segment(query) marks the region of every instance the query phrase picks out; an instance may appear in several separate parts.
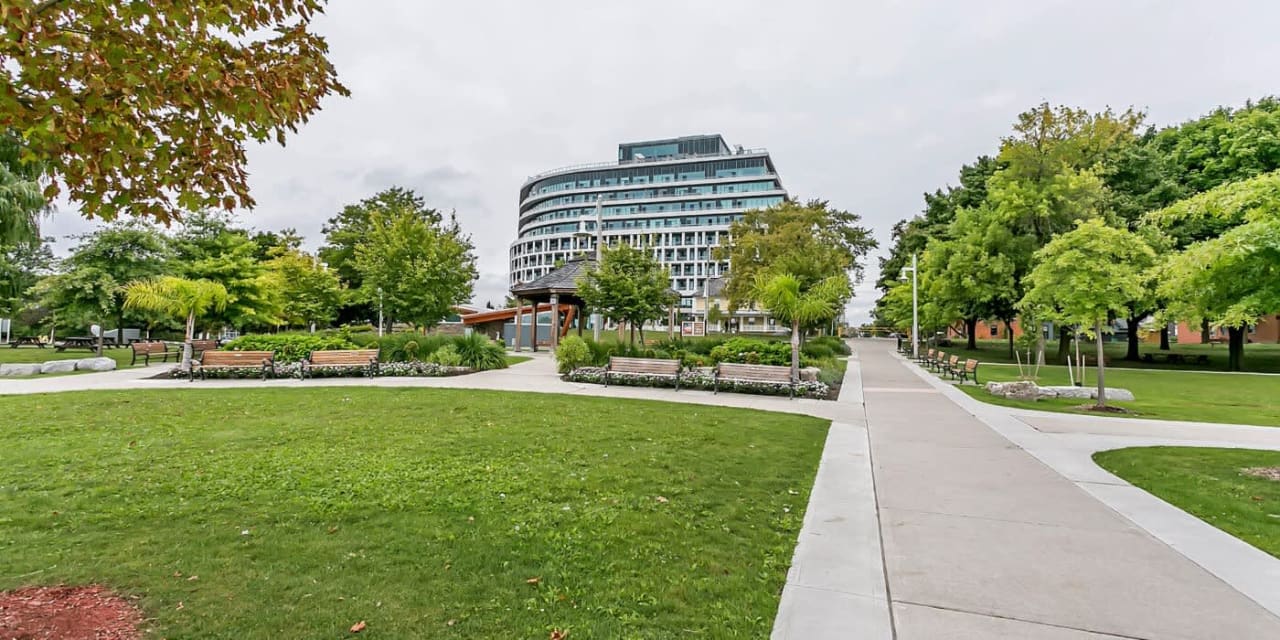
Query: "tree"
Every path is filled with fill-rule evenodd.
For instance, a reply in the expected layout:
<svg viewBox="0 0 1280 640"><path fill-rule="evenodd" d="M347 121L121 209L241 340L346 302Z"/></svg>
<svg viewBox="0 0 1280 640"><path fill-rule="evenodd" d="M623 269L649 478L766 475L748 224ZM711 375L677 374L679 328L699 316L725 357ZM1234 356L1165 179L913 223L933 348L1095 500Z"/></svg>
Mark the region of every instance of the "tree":
<svg viewBox="0 0 1280 640"><path fill-rule="evenodd" d="M627 322L631 328L630 343L634 344L636 328L640 327L640 335L642 342L644 323L664 317L668 307L676 302L677 296L670 288L669 272L649 253L624 243L603 250L600 264L589 270L578 279L578 293L586 307L616 322Z"/></svg>
<svg viewBox="0 0 1280 640"><path fill-rule="evenodd" d="M1243 368L1244 339L1249 325L1280 307L1280 170L1246 180L1225 184L1146 216L1147 223L1162 229L1214 228L1223 230L1215 237L1193 242L1181 251L1170 255L1162 265L1163 280L1158 289L1160 295L1167 299L1169 315L1194 320L1204 320L1213 325L1227 328L1229 339L1228 370L1237 371Z"/></svg>
<svg viewBox="0 0 1280 640"><path fill-rule="evenodd" d="M433 326L452 313L452 306L469 301L478 274L470 238L463 234L455 218L444 221L438 215L427 219L416 209L400 207L394 209L370 211L368 237L355 247L356 266L361 282L361 290L366 300L377 300L380 294L389 317L423 328Z"/></svg>
<svg viewBox="0 0 1280 640"><path fill-rule="evenodd" d="M101 323L105 332L104 319L109 318L115 321L117 343L123 344L123 329L126 319L125 299L122 287L131 281L153 277L167 272L170 251L165 237L146 224L136 221L115 223L88 234L79 236L79 244L62 264L63 269L70 277L69 281L78 283L80 295L102 295L102 301L80 300L72 302L70 306L83 310L100 308L106 310L104 315L93 314L92 321ZM87 285L101 280L101 287Z"/></svg>
<svg viewBox="0 0 1280 640"><path fill-rule="evenodd" d="M0 93L0 130L22 133L22 158L43 163L58 179L47 183L43 195L50 200L63 189L86 216L112 219L123 212L167 222L179 218L185 209L253 207L247 184L245 147L248 142L279 141L319 110L321 99L333 93L348 95L327 58L326 40L309 30L312 18L323 10L324 0L199 0L139 2L81 2L17 0L0 13L0 48L6 91Z"/></svg>
<svg viewBox="0 0 1280 640"><path fill-rule="evenodd" d="M265 263L258 261L259 244L251 239L247 230L234 227L228 214L206 212L188 216L181 230L173 239L178 275L189 280L209 280L220 284L226 289L228 296L226 304L219 307L209 319L212 325L226 325L240 329L273 327L278 324L283 300L277 281L270 277Z"/></svg>
<svg viewBox="0 0 1280 640"><path fill-rule="evenodd" d="M105 319L113 314L112 300L119 289L119 283L110 275L97 266L83 264L43 279L35 287L34 292L41 304L55 312L55 327L59 321L86 326L92 324L103 325ZM96 352L100 357L103 347L102 332L100 332Z"/></svg>
<svg viewBox="0 0 1280 640"><path fill-rule="evenodd" d="M707 310L706 313L706 323L710 326L714 326L718 332L721 326L721 322L725 319L725 315L718 302L713 302Z"/></svg>
<svg viewBox="0 0 1280 640"><path fill-rule="evenodd" d="M1074 230L1059 235L1036 253L1037 265L1027 277L1027 292L1020 305L1034 317L1048 317L1060 322L1091 327L1097 342L1097 408L1106 407L1105 362L1103 350L1104 325L1111 316L1125 313L1128 302L1142 296L1148 285L1144 282L1155 259L1154 251L1135 233L1108 226L1098 218L1079 222Z"/></svg>
<svg viewBox="0 0 1280 640"><path fill-rule="evenodd" d="M229 294L222 284L206 280L193 280L169 276L131 282L123 288L127 307L134 310L164 314L185 321L185 341L182 370L190 370L192 342L195 332L197 319L209 313L222 310L228 302Z"/></svg>
<svg viewBox="0 0 1280 640"><path fill-rule="evenodd" d="M300 251L303 239L294 228L287 228L278 232L274 231L255 231L249 237L257 246L254 257L258 260L265 262L291 251Z"/></svg>
<svg viewBox="0 0 1280 640"><path fill-rule="evenodd" d="M326 326L333 321L343 298L343 290L335 274L315 257L293 248L278 255L267 263L268 272L275 281L275 288L281 292L281 319L286 326Z"/></svg>
<svg viewBox="0 0 1280 640"><path fill-rule="evenodd" d="M859 225L861 218L856 214L832 208L825 201L813 200L803 204L790 200L768 208L749 211L739 220L731 224L728 244L717 249L716 258L731 262L724 289L731 309L740 308L751 301L755 290L756 274L763 272L786 272L799 279L803 288L807 288L834 275L852 273L855 282L860 280L863 267L860 261L877 244L869 230Z"/></svg>
<svg viewBox="0 0 1280 640"><path fill-rule="evenodd" d="M836 317L852 293L848 276L843 273L831 276L806 287L800 278L788 273L774 273L762 272L757 274L752 296L778 320L791 326L791 378L793 382L799 381L800 345L801 327L828 321Z"/></svg>
<svg viewBox="0 0 1280 640"><path fill-rule="evenodd" d="M12 247L40 242L38 218L48 207L39 182L44 168L36 161L23 161L20 157L19 141L14 134L0 133L0 247Z"/></svg>
<svg viewBox="0 0 1280 640"><path fill-rule="evenodd" d="M29 291L42 278L52 273L56 262L47 242L41 241L36 243L19 243L7 247L0 242L0 317L13 317L23 309L29 297Z"/></svg>

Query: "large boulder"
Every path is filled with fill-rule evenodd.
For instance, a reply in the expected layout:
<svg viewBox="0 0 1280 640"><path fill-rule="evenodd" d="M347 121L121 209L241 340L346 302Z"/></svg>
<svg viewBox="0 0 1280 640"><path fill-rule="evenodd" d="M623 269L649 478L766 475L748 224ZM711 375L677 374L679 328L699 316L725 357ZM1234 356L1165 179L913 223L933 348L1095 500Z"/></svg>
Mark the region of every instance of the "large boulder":
<svg viewBox="0 0 1280 640"><path fill-rule="evenodd" d="M1053 386L1041 388L1043 392L1053 392L1057 397L1087 400L1097 398L1097 386ZM1121 388L1113 388L1107 387L1107 399L1124 402L1134 401L1135 398L1131 391Z"/></svg>
<svg viewBox="0 0 1280 640"><path fill-rule="evenodd" d="M800 380L803 381L817 381L820 370L818 367L804 367L799 370Z"/></svg>
<svg viewBox="0 0 1280 640"><path fill-rule="evenodd" d="M15 364L0 364L0 377L16 377L37 375L41 373L41 364L37 363L19 363Z"/></svg>
<svg viewBox="0 0 1280 640"><path fill-rule="evenodd" d="M76 371L76 360L57 360L43 363L40 367L40 373L44 374L57 373L64 373Z"/></svg>
<svg viewBox="0 0 1280 640"><path fill-rule="evenodd" d="M114 359L106 357L93 357L76 360L76 369L83 371L111 371L117 369L117 363Z"/></svg>

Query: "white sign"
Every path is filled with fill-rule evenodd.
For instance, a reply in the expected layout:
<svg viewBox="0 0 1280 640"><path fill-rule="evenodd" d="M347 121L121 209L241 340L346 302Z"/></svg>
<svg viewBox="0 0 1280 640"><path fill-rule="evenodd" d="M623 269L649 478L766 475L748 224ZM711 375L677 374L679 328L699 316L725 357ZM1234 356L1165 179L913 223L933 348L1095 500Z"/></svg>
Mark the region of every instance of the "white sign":
<svg viewBox="0 0 1280 640"><path fill-rule="evenodd" d="M706 326L705 322L699 321L683 321L681 328L681 337L702 337L706 335Z"/></svg>

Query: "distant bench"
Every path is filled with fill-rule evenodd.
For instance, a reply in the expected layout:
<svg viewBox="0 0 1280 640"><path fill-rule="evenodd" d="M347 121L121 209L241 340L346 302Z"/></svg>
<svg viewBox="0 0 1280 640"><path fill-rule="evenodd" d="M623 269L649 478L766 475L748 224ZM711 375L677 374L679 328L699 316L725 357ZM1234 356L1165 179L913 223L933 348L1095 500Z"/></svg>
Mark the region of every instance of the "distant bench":
<svg viewBox="0 0 1280 640"><path fill-rule="evenodd" d="M613 356L606 367L604 378L605 386L608 386L611 373L619 373L668 377L674 379L676 391L679 391L679 375L682 363L678 360L639 358L619 357Z"/></svg>
<svg viewBox="0 0 1280 640"><path fill-rule="evenodd" d="M146 342L134 342L129 345L132 351L132 354L130 366L135 366L139 356L142 356L145 365L149 365L151 356L158 356L162 362L167 362L170 355L175 356L175 360L180 357L180 353L170 350L168 343L161 341L148 341Z"/></svg>
<svg viewBox="0 0 1280 640"><path fill-rule="evenodd" d="M253 369L260 368L264 380L270 375L274 377L275 373L274 361L275 357L273 351L227 351L207 350L202 352L199 360L193 362L189 375L189 379L194 380L197 369L203 381L208 370L245 369Z"/></svg>
<svg viewBox="0 0 1280 640"><path fill-rule="evenodd" d="M791 371L789 367L766 365L727 363L719 363L716 368L714 377L713 390L717 393L721 381L738 382L753 382L787 384L791 398L795 396L795 384L791 377Z"/></svg>
<svg viewBox="0 0 1280 640"><path fill-rule="evenodd" d="M369 350L333 350L313 351L301 363L301 374L304 379L312 375L314 369L361 367L365 369L365 375L372 378L378 371L379 350L374 348Z"/></svg>

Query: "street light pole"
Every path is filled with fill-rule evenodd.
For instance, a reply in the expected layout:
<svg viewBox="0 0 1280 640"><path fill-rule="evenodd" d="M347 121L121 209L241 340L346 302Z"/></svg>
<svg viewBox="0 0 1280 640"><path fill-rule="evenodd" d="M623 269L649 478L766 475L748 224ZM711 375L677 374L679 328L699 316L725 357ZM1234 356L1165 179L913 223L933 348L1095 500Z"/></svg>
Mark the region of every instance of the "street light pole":
<svg viewBox="0 0 1280 640"><path fill-rule="evenodd" d="M383 302L383 293L381 287L377 288L379 299L379 313L378 334L380 338L384 335L384 331Z"/></svg>
<svg viewBox="0 0 1280 640"><path fill-rule="evenodd" d="M596 232L595 253L596 269L600 268L602 259L602 205L603 195L598 193L596 204ZM599 343L601 339L601 330L602 318L598 310L594 310L591 316L591 320L593 327L593 338L596 343Z"/></svg>
<svg viewBox="0 0 1280 640"><path fill-rule="evenodd" d="M913 253L912 258L912 285L913 307L913 325L912 330L913 352L913 359L919 360L919 326L918 317L917 266L917 255Z"/></svg>

